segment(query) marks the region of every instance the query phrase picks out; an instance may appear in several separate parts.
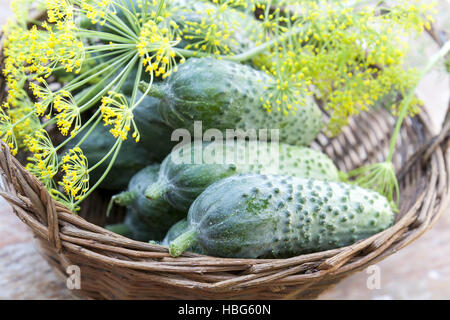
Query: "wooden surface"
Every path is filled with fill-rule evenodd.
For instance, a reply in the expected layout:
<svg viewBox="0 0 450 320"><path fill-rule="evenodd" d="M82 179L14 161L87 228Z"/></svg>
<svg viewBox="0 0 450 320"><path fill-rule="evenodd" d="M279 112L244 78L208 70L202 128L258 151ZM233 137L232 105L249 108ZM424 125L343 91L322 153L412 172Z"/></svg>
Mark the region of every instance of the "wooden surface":
<svg viewBox="0 0 450 320"><path fill-rule="evenodd" d="M369 274L364 270L349 277L321 296L320 299L450 299L450 211L448 209L436 226L417 241L377 264L380 272L380 288L370 290L367 285ZM75 297L70 290L66 288L65 281L57 277L36 250L32 234L27 228L12 212L4 200L0 198L0 299L74 299ZM421 82L418 92L419 97L424 100L432 115L437 128L442 121L449 99L449 78L441 66L432 72ZM425 58L437 50L436 45L428 38L424 36L414 43L416 47L410 59L411 64L420 67L427 63ZM440 27L450 30L450 4L444 0L440 2L439 12L436 18ZM4 23L10 14L8 8L10 1L0 0L0 24Z"/></svg>

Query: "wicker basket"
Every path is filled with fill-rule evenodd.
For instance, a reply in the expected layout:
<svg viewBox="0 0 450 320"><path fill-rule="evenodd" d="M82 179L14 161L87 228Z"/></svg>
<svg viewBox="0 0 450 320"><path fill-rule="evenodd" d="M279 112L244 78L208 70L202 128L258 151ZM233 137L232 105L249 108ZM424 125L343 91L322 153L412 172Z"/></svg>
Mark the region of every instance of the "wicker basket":
<svg viewBox="0 0 450 320"><path fill-rule="evenodd" d="M18 160L11 155L7 146L1 141L0 160L0 171L3 182L3 189L0 193L11 205L15 214L30 228L38 240L40 252L58 274L66 280L67 266L76 265L81 268L81 289L73 292L83 298L106 299L301 299L314 298L347 276L385 258L412 242L433 226L450 203L450 113L447 112L446 120L440 133L433 127L427 114L424 110L416 117L405 121L400 134L394 159L401 190L400 212L396 215L396 223L389 229L347 247L284 259L226 259L187 253L177 258L171 258L166 247L131 240L110 232L103 228L106 222L103 214L108 200L105 196L94 195L85 201L81 215L75 215L62 205L54 201L41 183L22 166ZM391 133L396 120L384 109L377 109L352 119L340 135L332 139L321 134L312 146L327 153L341 170L347 171L365 164L382 161L388 150ZM5 97L5 81L0 77L0 103ZM122 214L118 212L116 216L119 220Z"/></svg>
<svg viewBox="0 0 450 320"><path fill-rule="evenodd" d="M12 156L4 142L0 154L0 164L4 187L0 193L11 205L16 215L29 226L39 241L41 254L61 276L66 277L66 267L77 264L81 270L81 289L73 292L83 297L102 299L292 299L315 298L322 292L350 274L381 260L410 243L432 227L449 203L450 165L449 116L441 134L433 137L429 119L424 112L413 119L408 119L402 129L395 160L401 187L401 207L394 226L378 234L347 247L285 259L225 259L186 253L178 258L171 258L166 247L131 240L110 232L101 227L102 221L96 221L97 225L82 218L103 215L91 215L102 210L103 205L96 196L87 200L89 209L78 216L73 214L66 208L53 200L40 182L33 176ZM315 141L314 146L320 148L333 158L340 169L348 170L365 163L380 161L386 152L394 120L385 110L379 110L358 116L337 138L329 139L322 135Z"/></svg>

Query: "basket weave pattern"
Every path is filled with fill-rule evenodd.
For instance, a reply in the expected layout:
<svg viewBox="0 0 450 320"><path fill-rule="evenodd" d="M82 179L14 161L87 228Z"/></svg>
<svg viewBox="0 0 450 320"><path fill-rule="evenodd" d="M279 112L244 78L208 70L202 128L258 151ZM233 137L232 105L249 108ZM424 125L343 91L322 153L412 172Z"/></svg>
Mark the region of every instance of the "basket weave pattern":
<svg viewBox="0 0 450 320"><path fill-rule="evenodd" d="M38 240L41 254L61 276L66 277L66 268L72 264L81 267L81 289L74 292L83 297L98 299L297 299L314 298L353 272L360 270L385 258L410 243L432 227L449 203L450 161L449 120L440 135L434 136L432 127L426 113L422 113L416 117L405 122L400 135L394 160L400 182L401 194L400 212L396 215L396 223L387 230L347 247L284 259L226 259L187 253L177 258L171 258L166 247L134 241L110 232L103 228L84 219L86 212L102 215L98 199L88 199L84 204L84 214L75 215L62 205L54 201L41 183L22 166L10 153L7 146L2 142L0 153L0 166L4 187L0 193L9 203L18 217L29 226ZM381 161L387 152L390 137L395 120L385 111L381 109L355 117L338 137L331 139L322 134L312 145L327 153L341 170L349 170L364 164Z"/></svg>

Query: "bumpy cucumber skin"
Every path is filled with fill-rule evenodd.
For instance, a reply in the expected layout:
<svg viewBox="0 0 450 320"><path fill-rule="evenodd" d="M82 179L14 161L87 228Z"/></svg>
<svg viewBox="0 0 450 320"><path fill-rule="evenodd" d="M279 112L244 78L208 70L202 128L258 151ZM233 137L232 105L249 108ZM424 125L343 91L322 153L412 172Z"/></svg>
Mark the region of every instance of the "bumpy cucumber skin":
<svg viewBox="0 0 450 320"><path fill-rule="evenodd" d="M318 135L324 126L323 117L322 112L315 102L312 97L308 96L305 99L305 104L299 107L295 115L291 114L287 116L280 112L273 111L270 113L264 110L263 112L256 112L246 111L248 116L245 116L239 125L242 129L253 128L279 129L279 141L293 145L309 145Z"/></svg>
<svg viewBox="0 0 450 320"><path fill-rule="evenodd" d="M223 257L252 258L284 258L306 253L321 251L346 246L384 230L393 224L394 216L387 199L375 192L342 183L282 176L248 175L239 175L222 180L212 185L199 196L191 207L188 216L189 227L197 232L197 242L208 255Z"/></svg>
<svg viewBox="0 0 450 320"><path fill-rule="evenodd" d="M285 174L299 177L338 181L339 177L337 168L329 157L319 151L304 147L293 146L285 144L265 144L254 141L245 142L240 140L236 142L223 143L192 143L172 152L162 163L158 178L158 187L164 188L163 196L173 207L183 211L187 211L196 198L210 185L224 178L241 173ZM225 155L234 154L237 155L233 162L215 161L215 156L221 152ZM189 163L182 162L176 156L184 157L183 152L193 162ZM200 155L200 163L194 161L194 157ZM259 156L252 162L250 155ZM278 149L273 153L273 146ZM151 192L146 195L151 198Z"/></svg>
<svg viewBox="0 0 450 320"><path fill-rule="evenodd" d="M129 210L124 224L129 225L132 232L132 238L140 241L157 240L161 240L165 235L167 231L173 224L181 219L186 217L186 211L182 212L174 209L165 201L161 199L150 201L144 196L144 192L149 185L157 180L158 174L160 167L159 163L147 167L139 171L130 181L127 191L135 195L134 200L127 206Z"/></svg>
<svg viewBox="0 0 450 320"><path fill-rule="evenodd" d="M270 78L266 73L254 69L246 65L224 60L218 60L210 58L190 58L184 64L180 66L178 72L174 73L163 83L155 86L161 97L160 113L165 122L173 128L185 128L194 133L194 121L202 121L203 130L213 128L223 131L234 128L245 130L256 129L280 129L280 141L297 145L307 145L317 136L323 126L322 112L309 96L306 104L298 107L296 115L285 116L279 112L268 113L262 105L261 98L266 95L267 87L270 83Z"/></svg>
<svg viewBox="0 0 450 320"><path fill-rule="evenodd" d="M110 172L100 186L101 188L111 190L125 190L131 177L141 169L152 163L159 162L163 160L172 150L176 143L171 141L171 136L172 130L162 122L157 109L159 103L158 99L150 97L145 97L142 103L134 109L134 118L141 137L140 141L137 143L130 137L122 143L120 152ZM93 166L103 158L113 146L116 140L109 131L110 127L105 127L100 123L80 146L88 160L89 165ZM103 163L91 173L91 186L101 177L110 162L108 160ZM68 143L66 150L74 147L83 136L83 132Z"/></svg>
<svg viewBox="0 0 450 320"><path fill-rule="evenodd" d="M171 126L175 128L185 128L193 132L194 121L203 121L203 129L215 128L221 130L229 128L235 128L237 123L241 121L245 110L245 106L249 105L253 106L259 102L260 93L264 90L264 84L269 80L268 76L249 67L235 63L207 58L203 59L191 58L179 66L179 70L171 75L163 84L160 89L165 95L162 99L166 104L161 104L160 112L164 120Z"/></svg>

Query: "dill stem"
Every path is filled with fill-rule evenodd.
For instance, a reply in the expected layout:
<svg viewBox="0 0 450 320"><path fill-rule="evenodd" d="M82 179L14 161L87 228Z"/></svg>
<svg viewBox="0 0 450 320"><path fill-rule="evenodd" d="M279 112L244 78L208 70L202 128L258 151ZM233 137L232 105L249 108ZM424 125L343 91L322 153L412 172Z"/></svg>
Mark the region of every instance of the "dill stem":
<svg viewBox="0 0 450 320"><path fill-rule="evenodd" d="M96 126L100 120L101 118L102 117L98 117L98 118L94 124L77 144L76 147L79 147L86 139ZM78 130L78 134L82 132L98 115L100 111L101 110L97 110L95 114ZM70 141L75 137L70 136L61 143L55 148L57 152L58 151Z"/></svg>
<svg viewBox="0 0 450 320"><path fill-rule="evenodd" d="M94 73L83 79L82 80L82 76L76 78L72 81L67 84L64 88L65 90L72 91L82 86L91 80L96 78L98 76L104 75L106 71L112 68L128 58L128 56L124 54L120 55L107 62L102 62L88 73ZM106 78L114 73L118 68L115 68ZM84 97L81 97L78 102L82 101ZM99 82L102 83L107 80L104 80ZM97 83L94 87L95 87L99 84Z"/></svg>
<svg viewBox="0 0 450 320"><path fill-rule="evenodd" d="M444 44L438 52L431 59L428 63L424 70L421 72L419 80L415 86L410 90L404 101L398 118L396 124L394 132L391 141L390 146L389 153L387 157L386 162L392 162L393 154L394 156L395 147L397 139L399 133L403 122L406 116L408 108L414 96L415 91L420 81L435 65L442 58L450 51L450 40Z"/></svg>
<svg viewBox="0 0 450 320"><path fill-rule="evenodd" d="M292 31L291 31L281 35L273 39L251 49L246 52L237 55L229 56L219 55L218 58L224 59L235 62L241 62L246 61L262 53L269 48L287 40L292 36L297 34L304 30L304 26L293 29ZM204 51L204 53L185 49L174 48L178 54L180 54L186 57L209 57L210 55Z"/></svg>
<svg viewBox="0 0 450 320"><path fill-rule="evenodd" d="M78 35L82 37L90 37L105 40L113 41L124 44L135 44L136 40L135 38L128 36L129 37L124 37L110 33L106 32L81 29L83 31L78 31Z"/></svg>
<svg viewBox="0 0 450 320"><path fill-rule="evenodd" d="M125 17L132 29L135 34L139 34L139 21L133 13L131 12L130 11L127 6L124 2L120 3L116 2L115 4L118 8L122 9L123 14L124 12Z"/></svg>
<svg viewBox="0 0 450 320"><path fill-rule="evenodd" d="M12 128L14 128L19 124L30 117L34 112L35 114L35 110L34 110L32 111L31 111L18 120L12 124Z"/></svg>
<svg viewBox="0 0 450 320"><path fill-rule="evenodd" d="M161 12L165 3L165 0L160 0L159 3L156 16L159 17L161 14Z"/></svg>
<svg viewBox="0 0 450 320"><path fill-rule="evenodd" d="M105 92L106 92L116 83L119 78L123 76L124 71L123 71L110 82L99 92L92 98L87 102L79 108L80 112L81 113L87 110L93 106ZM92 92L95 92L99 86L104 85L102 84L119 69L119 65L112 71L106 75L104 79L91 88L84 96L80 98L80 102L81 101ZM43 124L43 127L47 127L49 125L53 124L58 120L54 117L47 122ZM121 60L125 60L132 56L129 54ZM122 79L123 84L124 79Z"/></svg>
<svg viewBox="0 0 450 320"><path fill-rule="evenodd" d="M119 138L116 142L114 146L108 154L108 158L115 146L116 149L112 158L107 168L95 185L91 187L87 193L73 205L77 206L85 199L99 186L106 177L111 169L119 153L123 141ZM107 158L105 158L101 160L102 162ZM91 171L92 168L88 170Z"/></svg>
<svg viewBox="0 0 450 320"><path fill-rule="evenodd" d="M101 165L105 160L109 158L111 154L115 151L119 143L119 142L123 141L119 138L118 138L111 149L108 152L104 157L93 166L92 167L88 169L88 173L92 172L93 171Z"/></svg>
<svg viewBox="0 0 450 320"><path fill-rule="evenodd" d="M91 52L106 51L110 51L120 49L132 49L136 48L136 44L134 41L133 43L123 44L113 44L93 45L88 48L88 51Z"/></svg>
<svg viewBox="0 0 450 320"><path fill-rule="evenodd" d="M119 75L114 78L110 83L106 85L106 87L102 89L99 93L90 100L82 107L80 107L80 112L83 112L88 109L96 102L97 102L100 97L101 96L106 92L121 78L120 83L119 90L121 85L125 81L130 71L131 70L128 71L126 76L125 77L123 76L126 70L132 68L129 68L129 66L134 64L136 60L136 55L135 57L131 59L131 60L125 68L125 69L121 71ZM134 53L130 53L127 57L127 58L131 57ZM101 83L107 79L106 77ZM114 73L117 69L112 72Z"/></svg>
<svg viewBox="0 0 450 320"><path fill-rule="evenodd" d="M134 109L134 104L136 100L137 92L139 87L139 83L141 79L142 75L143 63L143 58L141 57L139 62L138 64L138 68L136 76L134 83L131 99L130 104L132 109Z"/></svg>

